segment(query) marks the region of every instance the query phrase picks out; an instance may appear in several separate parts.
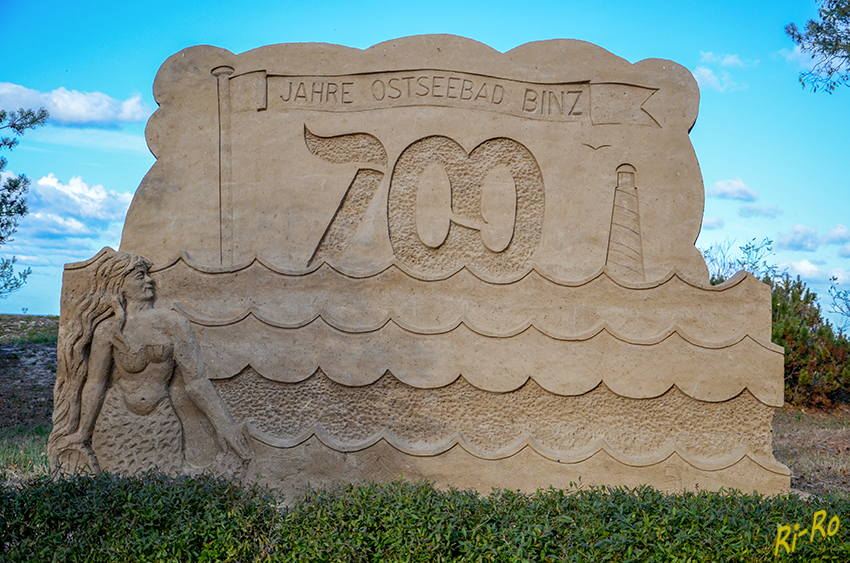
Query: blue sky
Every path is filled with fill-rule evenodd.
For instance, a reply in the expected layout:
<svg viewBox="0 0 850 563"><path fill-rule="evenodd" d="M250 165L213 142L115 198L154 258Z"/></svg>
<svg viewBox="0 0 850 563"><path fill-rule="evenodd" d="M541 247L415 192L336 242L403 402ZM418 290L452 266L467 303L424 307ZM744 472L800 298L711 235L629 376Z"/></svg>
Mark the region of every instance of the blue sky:
<svg viewBox="0 0 850 563"><path fill-rule="evenodd" d="M735 240L735 248L751 239L773 239L775 262L825 296L831 275L838 277L842 288L850 287L850 177L845 170L850 129L850 87L830 96L801 89L796 76L807 63L784 33L784 25L816 17L817 6L813 0L687 3L658 1L608 2L535 1L523 4L496 0L457 2L194 2L88 2L3 0L0 14L8 29L19 26L25 31L3 41L0 107L45 106L52 111L51 125L26 134L13 152L5 152L9 170L30 177L30 214L22 220L14 242L0 248L0 253L34 270L25 288L0 302L0 312L58 314L63 263L89 258L105 245L118 246L124 214L134 191L154 161L144 141L145 122L156 106L150 89L159 66L170 55L191 45L210 44L238 53L267 44L290 42L324 42L364 48L388 39L415 34L447 33L470 37L503 52L529 41L571 37L595 43L633 63L645 58L673 59L693 72L701 87L700 114L691 136L701 167L706 190L705 220L698 244L702 249L718 241Z"/></svg>

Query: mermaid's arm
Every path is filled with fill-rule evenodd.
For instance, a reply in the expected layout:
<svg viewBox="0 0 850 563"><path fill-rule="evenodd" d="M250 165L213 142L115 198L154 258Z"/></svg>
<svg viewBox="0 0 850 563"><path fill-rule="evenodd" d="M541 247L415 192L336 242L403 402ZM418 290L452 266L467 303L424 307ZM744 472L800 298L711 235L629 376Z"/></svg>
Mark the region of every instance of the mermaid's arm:
<svg viewBox="0 0 850 563"><path fill-rule="evenodd" d="M225 451L230 447L243 459L250 459L249 446L244 435L233 419L210 380L206 376L205 366L200 346L188 321L178 316L175 321L173 340L175 361L184 381L187 394L195 404L207 417L215 429L219 443Z"/></svg>

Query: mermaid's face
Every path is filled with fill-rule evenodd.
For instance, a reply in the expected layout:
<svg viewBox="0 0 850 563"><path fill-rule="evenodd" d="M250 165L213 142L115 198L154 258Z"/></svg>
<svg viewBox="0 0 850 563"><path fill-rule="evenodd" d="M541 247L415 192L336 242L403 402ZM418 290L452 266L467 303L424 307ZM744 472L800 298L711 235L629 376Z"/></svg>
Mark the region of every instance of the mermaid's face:
<svg viewBox="0 0 850 563"><path fill-rule="evenodd" d="M154 283L145 266L138 266L131 271L124 279L122 287L122 292L126 299L132 301L145 301L154 299Z"/></svg>

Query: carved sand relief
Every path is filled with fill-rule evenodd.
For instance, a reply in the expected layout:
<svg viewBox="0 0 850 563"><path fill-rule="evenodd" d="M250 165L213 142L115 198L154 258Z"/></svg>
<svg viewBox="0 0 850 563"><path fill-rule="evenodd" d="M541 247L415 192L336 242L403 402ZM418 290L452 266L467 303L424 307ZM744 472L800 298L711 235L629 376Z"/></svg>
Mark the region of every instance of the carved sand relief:
<svg viewBox="0 0 850 563"><path fill-rule="evenodd" d="M455 141L446 137L435 136L417 140L403 151L393 167L387 201L389 236L396 258L409 268L433 275L441 275L469 265L494 278L526 270L540 238L545 200L543 181L539 167L527 148L510 139L489 139L468 153ZM379 170L359 167L307 265L338 257L344 252L355 233L385 174ZM370 134L356 133L325 138L316 136L305 125L304 130L306 144L311 153L330 163L343 164L355 162L387 166L386 150L379 140Z"/></svg>
<svg viewBox="0 0 850 563"><path fill-rule="evenodd" d="M611 229L606 260L606 264L612 273L623 279L645 280L643 260L638 193L635 183L635 170L633 166L625 164L617 168L617 186L615 192L611 223Z"/></svg>
<svg viewBox="0 0 850 563"><path fill-rule="evenodd" d="M598 125L626 123L638 126L661 127L645 105L657 90L634 84L612 83L540 83L519 81L495 76L434 69L327 76L283 76L267 70L233 74L231 67L218 67L212 70L218 81L220 177L220 265L234 265L233 202L231 124L235 116L260 111L270 115L282 112L350 112L413 107L453 107L549 121L588 122ZM400 221L392 203L405 204L403 194L422 192L414 223L418 240L442 261L459 262L448 258L457 246L465 246L470 234L463 229L477 231L487 243L483 250L498 253L506 251L515 233L487 219L485 212L510 223L512 217L526 223L530 218L515 214L526 211L524 185L505 187L530 172L515 167L536 167L531 173L542 194L542 173L530 149L514 139L486 139L474 150L490 153L496 144L515 143L511 148L502 147L502 163L489 163L485 185L504 189L484 189L480 209L451 210L448 217L428 215L433 209L424 198L441 183L463 195L467 184L481 182L482 178L461 178L467 174L476 174L480 154L468 153L451 137L448 144L435 149L436 139L418 138L399 155L392 171L386 169L386 151L380 140L371 133L343 133L332 138L371 139L383 156L375 160L372 155L351 153L338 141L323 143L304 126L310 152L330 163L382 164L381 169L359 168L306 263L311 266L321 257L340 261L380 184L392 172L399 202L388 201L389 236L397 259L399 243L409 252L410 241L399 242L393 239L394 225L401 224L403 238L408 236L408 221ZM412 180L406 167L424 151L437 151L413 180L425 180L420 191L405 185ZM528 253L526 237L539 240L542 224L530 230L539 232L536 237L521 223L520 244L504 258L510 263L516 253ZM438 168L460 156L469 158L465 173L457 161L448 171ZM441 238L441 224L456 226L454 236ZM502 270L481 255L474 263L490 263L487 270ZM509 207L515 189L516 209L505 214L502 209ZM409 259L417 262L423 258L416 251ZM441 172L451 172L457 177L444 179ZM467 196L461 195L457 203L462 207ZM452 239L447 247L441 248L448 238Z"/></svg>
<svg viewBox="0 0 850 563"><path fill-rule="evenodd" d="M389 371L371 385L352 387L335 382L319 370L300 383L270 381L248 367L234 377L215 381L216 386L236 419L253 421L251 433L266 444L293 447L316 435L324 444L342 451L362 450L383 439L408 454L422 456L440 454L459 443L471 454L486 459L508 458L526 446L549 458L575 462L586 459L602 450L632 464L652 465L666 458L674 449L694 463L721 469L738 462L745 455L766 460L771 454L770 421L774 411L746 391L724 402L694 401L674 387L653 400L632 400L615 394L603 384L586 393L568 396L552 394L530 380L512 393L485 392L461 377L444 387L421 389L404 384ZM781 471L781 465L775 464L774 471Z"/></svg>
<svg viewBox="0 0 850 563"><path fill-rule="evenodd" d="M307 265L311 265L318 260L322 261L339 255L345 250L354 234L385 173L368 167L358 170ZM338 164L353 163L366 163L386 167L387 163L386 151L378 139L366 133L341 135L329 138L318 137L309 131L305 125L304 130L305 143L310 152L328 162Z"/></svg>
<svg viewBox="0 0 850 563"><path fill-rule="evenodd" d="M510 139L490 139L480 144L468 154L455 140L445 137L434 136L418 140L404 150L395 165L388 195L389 236L397 259L413 270L434 275L449 273L468 265L489 276L498 277L508 276L527 269L540 238L543 220L545 198L542 174L533 157L526 147ZM448 198L448 205L429 205L418 197L420 191L434 190L434 184L443 184L443 202ZM422 239L420 232L430 233L432 225L439 227L435 236L429 236L431 245ZM419 226L420 220L434 223ZM485 218L485 209L490 218L489 223Z"/></svg>
<svg viewBox="0 0 850 563"><path fill-rule="evenodd" d="M463 38L435 36L400 39L362 51L331 45L276 45L237 55L210 47L189 48L166 61L154 86L160 108L147 125L148 144L159 159L134 196L122 237L122 250L148 257L157 290L155 309L191 328L168 342L198 341L195 353L222 399L184 384L181 374L165 370L157 389L168 389L184 443L182 454L191 466L209 466L218 454L217 437L231 429L208 405L224 405L234 424L246 427L254 454L246 473L296 492L309 483L409 477L487 489L495 486L531 490L584 477L602 485L648 483L663 488L738 486L773 493L788 487L788 471L771 457L770 414L782 401L782 350L770 342L770 289L745 273L713 288L695 241L702 221L703 184L688 136L697 114L698 90L690 72L673 62L653 59L632 64L588 43L557 40L524 45L505 55ZM72 326L81 289L101 275L93 263L69 266L63 297L63 328ZM141 464L129 454L103 454L121 473ZM103 430L125 424L98 414ZM113 317L86 320L91 331ZM119 451L97 438L94 449Z"/></svg>
<svg viewBox="0 0 850 563"><path fill-rule="evenodd" d="M71 269L63 281L64 290L63 309L65 320L59 343L59 367L57 371L52 431L49 440L50 464L54 472L69 473L108 471L132 475L155 469L171 475L207 470L241 476L250 453L247 442L205 374L205 367L194 332L186 320L172 311L154 307L154 284L148 271L150 264L141 257L105 249L86 264ZM185 423L181 418L173 397L184 396L190 411L207 423L220 446L214 459L200 467L187 458L183 432ZM88 275L74 275L73 269L89 269Z"/></svg>
<svg viewBox="0 0 850 563"><path fill-rule="evenodd" d="M352 327L318 315L296 323L281 323L266 319L251 311L232 319L202 319L175 303L175 308L192 321L203 342L210 378L230 377L250 364L267 378L292 382L301 381L320 368L333 380L352 385L365 385L376 381L385 370L391 370L398 379L415 387L445 386L461 375L481 389L497 392L513 391L532 378L551 393L576 395L588 392L602 382L622 396L648 399L662 394L674 385L696 400L724 401L747 389L767 405L782 406L782 385L751 375L762 366L776 367L781 364L781 353L772 343L741 335L720 343L698 342L674 328L649 339L630 340L606 327L581 335L559 337L544 333L532 325L519 326L506 333L487 333L461 322L443 328L424 330L401 324L390 319L373 326ZM656 374L652 379L644 376L647 371Z"/></svg>
<svg viewBox="0 0 850 563"><path fill-rule="evenodd" d="M479 334L506 335L531 325L551 337L562 339L584 339L604 328L628 341L654 339L674 330L708 346L736 340L747 333L761 340L770 327L770 312L758 306L770 289L756 279L741 272L722 285L705 287L689 283L673 272L655 284L617 281L603 270L586 280L567 282L535 269L501 280L488 280L467 267L444 277L421 276L395 265L363 275L339 270L327 263L296 271L281 271L259 260L227 272L199 265L183 256L171 264L158 266L155 272L162 306L179 308L192 317L227 324L253 314L275 326L302 326L320 316L330 324L364 331L384 325L389 319L414 331L426 333L444 332L462 323ZM693 314L695 300L703 305L699 316ZM194 294L181 291L187 284L198 289ZM666 312L663 317L656 314L660 308Z"/></svg>
<svg viewBox="0 0 850 563"><path fill-rule="evenodd" d="M230 77L234 71L233 67L225 66L215 67L211 72L217 79L216 87L218 103L219 157L218 167L219 179L219 242L220 264L233 266L233 195L234 185L232 172L231 151L231 115Z"/></svg>

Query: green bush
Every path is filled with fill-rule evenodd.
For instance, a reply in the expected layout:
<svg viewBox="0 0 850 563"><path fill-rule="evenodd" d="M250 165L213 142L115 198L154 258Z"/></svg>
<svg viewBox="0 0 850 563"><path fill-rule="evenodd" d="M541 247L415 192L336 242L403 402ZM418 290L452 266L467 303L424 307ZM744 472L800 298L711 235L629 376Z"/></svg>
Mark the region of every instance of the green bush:
<svg viewBox="0 0 850 563"><path fill-rule="evenodd" d="M176 479L154 476L132 479L104 475L98 477L31 483L19 489L0 487L0 560L5 562L78 561L283 561L421 561L431 563L446 561L769 561L781 560L850 561L850 496L830 495L803 500L795 496L764 497L737 492L665 494L645 486L634 490L595 488L567 491L549 489L532 495L496 490L487 498L469 490L435 490L431 484L399 481L385 484L364 484L310 492L291 507L281 507L269 492L258 488L247 490L215 478ZM794 554L773 555L779 525L808 527L818 509L842 523L833 537L798 540Z"/></svg>
<svg viewBox="0 0 850 563"><path fill-rule="evenodd" d="M279 513L275 508L274 496L257 488L245 490L238 485L210 477L192 478L170 478L152 473L137 479L123 478L104 473L94 477L76 477L68 480L43 478L23 484L20 488L0 487L0 560L6 562L135 562L246 561L260 560L279 521Z"/></svg>
<svg viewBox="0 0 850 563"><path fill-rule="evenodd" d="M799 277L792 279L787 275L772 279L772 341L785 348L785 400L794 404L814 406L821 405L828 406L835 402L850 402L850 343L843 333L835 331L830 323L822 317L816 294L810 291Z"/></svg>
<svg viewBox="0 0 850 563"><path fill-rule="evenodd" d="M831 406L836 403L850 403L850 342L843 331L835 329L827 319L823 318L817 295L809 289L799 276L795 280L786 274L777 273L777 268L768 262L772 242L768 239L758 242L754 239L740 247L740 257L734 258L731 252L732 241L715 244L703 252L710 274L710 284L721 284L739 270L747 270L772 288L772 342L785 348L784 380L785 384L785 401L802 406ZM830 291L834 311L841 315L850 315L850 292L839 292L834 285Z"/></svg>
<svg viewBox="0 0 850 563"><path fill-rule="evenodd" d="M850 515L846 497L832 497L806 502L792 496L770 498L736 492L665 494L646 486L634 490L597 488L569 492L551 489L527 495L509 491L496 491L486 498L469 491L436 491L429 484L397 482L385 485L351 486L310 494L288 512L280 543L282 560L361 561L721 561L773 561L777 526L811 521L812 514L821 508L843 520ZM850 556L847 534L814 544L798 544L794 555L802 554L810 560L843 560Z"/></svg>

